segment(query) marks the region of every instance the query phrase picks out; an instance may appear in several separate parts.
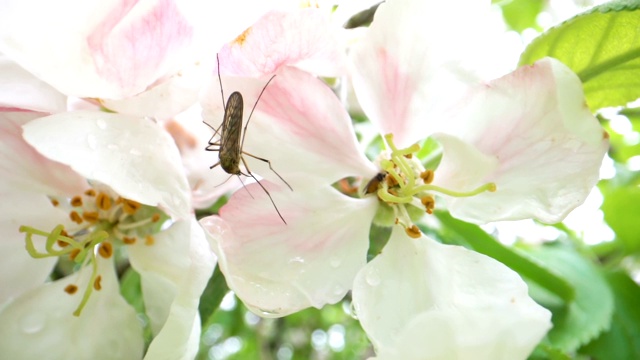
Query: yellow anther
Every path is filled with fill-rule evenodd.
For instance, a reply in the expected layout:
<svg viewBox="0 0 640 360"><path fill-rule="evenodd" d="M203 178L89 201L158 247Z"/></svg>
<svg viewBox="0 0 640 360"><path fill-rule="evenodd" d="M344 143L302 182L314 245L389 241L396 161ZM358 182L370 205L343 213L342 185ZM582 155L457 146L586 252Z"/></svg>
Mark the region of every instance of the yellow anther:
<svg viewBox="0 0 640 360"><path fill-rule="evenodd" d="M389 187L393 187L398 185L399 184L397 180L394 176L386 176L386 181Z"/></svg>
<svg viewBox="0 0 640 360"><path fill-rule="evenodd" d="M105 241L99 245L98 252L100 256L106 259L110 258L113 254L113 246L110 241Z"/></svg>
<svg viewBox="0 0 640 360"><path fill-rule="evenodd" d="M57 207L59 205L59 201L56 199L52 199L54 198L50 199L50 201L54 207Z"/></svg>
<svg viewBox="0 0 640 360"><path fill-rule="evenodd" d="M434 179L434 172L431 170L426 170L420 174L420 178L423 180L424 184L430 184Z"/></svg>
<svg viewBox="0 0 640 360"><path fill-rule="evenodd" d="M72 295L76 293L78 289L78 287L77 286L73 284L68 284L64 289L64 291L70 295Z"/></svg>
<svg viewBox="0 0 640 360"><path fill-rule="evenodd" d="M82 217L76 211L72 211L69 215L70 219L74 222L78 224L81 224L83 221Z"/></svg>
<svg viewBox="0 0 640 360"><path fill-rule="evenodd" d="M94 289L98 291L101 290L101 277L99 274L95 279L93 283L93 285Z"/></svg>
<svg viewBox="0 0 640 360"><path fill-rule="evenodd" d="M88 196L92 197L96 195L96 193L94 189L89 189L85 191L84 194Z"/></svg>
<svg viewBox="0 0 640 360"><path fill-rule="evenodd" d="M102 192L100 192L97 197L96 200L96 204L98 208L102 210L107 211L111 208L112 204L111 198L106 194Z"/></svg>
<svg viewBox="0 0 640 360"><path fill-rule="evenodd" d="M413 155L412 153L408 154L405 154L404 157L408 159L412 159Z"/></svg>
<svg viewBox="0 0 640 360"><path fill-rule="evenodd" d="M248 36L251 32L251 26L244 31L237 37L233 41L232 43L235 44L239 45L243 45L246 40Z"/></svg>
<svg viewBox="0 0 640 360"><path fill-rule="evenodd" d="M156 213L157 214L152 215L151 221L154 223L159 221L161 217L160 216L160 215Z"/></svg>
<svg viewBox="0 0 640 360"><path fill-rule="evenodd" d="M405 229L405 230L408 236L412 238L420 238L421 236L421 232L419 228L415 225L410 226L412 227L406 228Z"/></svg>
<svg viewBox="0 0 640 360"><path fill-rule="evenodd" d="M136 201L125 199L122 200L123 206L123 211L127 214L132 215L136 213L141 207L142 205Z"/></svg>
<svg viewBox="0 0 640 360"><path fill-rule="evenodd" d="M69 256L70 260L75 261L75 260L80 253L81 252L80 249L73 249L69 254Z"/></svg>
<svg viewBox="0 0 640 360"><path fill-rule="evenodd" d="M150 246L154 244L155 243L155 239L150 235L149 235L145 237L145 245Z"/></svg>
<svg viewBox="0 0 640 360"><path fill-rule="evenodd" d="M429 195L428 195L421 198L421 202L425 207L425 209L428 214L432 214L435 207L435 199L433 196Z"/></svg>
<svg viewBox="0 0 640 360"><path fill-rule="evenodd" d="M79 207L83 205L83 202L81 197L79 196L75 196L71 199L70 204L74 207Z"/></svg>
<svg viewBox="0 0 640 360"><path fill-rule="evenodd" d="M136 242L136 238L134 237L125 237L127 236L123 237L123 242L128 245L131 245L135 243Z"/></svg>
<svg viewBox="0 0 640 360"><path fill-rule="evenodd" d="M88 222L93 223L97 222L99 220L99 216L98 212L92 212L87 211L83 212L82 218Z"/></svg>

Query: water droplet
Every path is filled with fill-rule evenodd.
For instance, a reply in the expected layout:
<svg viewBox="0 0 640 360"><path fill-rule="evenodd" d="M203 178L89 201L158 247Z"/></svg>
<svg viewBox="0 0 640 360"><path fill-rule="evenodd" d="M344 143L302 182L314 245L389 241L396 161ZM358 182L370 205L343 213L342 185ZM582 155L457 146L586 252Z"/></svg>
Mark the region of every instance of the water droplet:
<svg viewBox="0 0 640 360"><path fill-rule="evenodd" d="M88 134L87 137L87 142L88 146L91 150L95 150L97 147L97 142L96 137L92 134Z"/></svg>
<svg viewBox="0 0 640 360"><path fill-rule="evenodd" d="M20 327L22 331L26 334L34 334L44 329L45 323L45 318L43 314L33 313L29 313L20 320Z"/></svg>
<svg viewBox="0 0 640 360"><path fill-rule="evenodd" d="M365 278L366 282L371 286L374 287L378 286L381 282L380 276L377 269L373 268L368 271L368 272Z"/></svg>
<svg viewBox="0 0 640 360"><path fill-rule="evenodd" d="M99 119L95 121L97 122L96 123L98 127L98 128L102 129L106 129L107 125L106 121L103 119Z"/></svg>
<svg viewBox="0 0 640 360"><path fill-rule="evenodd" d="M119 146L115 144L108 144L107 147L107 149L112 150L114 151L119 149Z"/></svg>
<svg viewBox="0 0 640 360"><path fill-rule="evenodd" d="M330 266L333 268L338 268L341 264L341 259L340 259L336 257L332 257L330 260Z"/></svg>
<svg viewBox="0 0 640 360"><path fill-rule="evenodd" d="M353 319L358 320L358 316L359 306L355 302L351 302L350 305L350 315L351 315Z"/></svg>
<svg viewBox="0 0 640 360"><path fill-rule="evenodd" d="M132 155L136 156L140 156L142 153L139 149L135 148L131 148L129 152Z"/></svg>
<svg viewBox="0 0 640 360"><path fill-rule="evenodd" d="M289 261L289 263L294 264L304 264L305 262L305 261L302 257L296 256L298 257L291 258Z"/></svg>

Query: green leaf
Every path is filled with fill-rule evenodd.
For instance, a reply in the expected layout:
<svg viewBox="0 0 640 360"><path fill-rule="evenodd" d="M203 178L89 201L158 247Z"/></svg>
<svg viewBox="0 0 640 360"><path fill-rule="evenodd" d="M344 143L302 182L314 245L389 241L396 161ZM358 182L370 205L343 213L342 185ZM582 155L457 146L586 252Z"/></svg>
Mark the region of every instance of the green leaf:
<svg viewBox="0 0 640 360"><path fill-rule="evenodd" d="M582 349L581 353L589 355L594 359L640 359L640 307L638 302L640 299L640 288L626 273L620 272L613 272L606 274L607 280L615 295L615 309L610 330L604 333L597 339Z"/></svg>
<svg viewBox="0 0 640 360"><path fill-rule="evenodd" d="M531 64L546 56L557 58L573 70L579 77L583 83L588 105L592 111L605 107L620 106L640 98L640 35L638 31L638 25L640 21L640 0L611 1L612 2L598 6L563 23L549 30L534 40L521 55L520 65Z"/></svg>
<svg viewBox="0 0 640 360"><path fill-rule="evenodd" d="M512 29L518 32L521 32L527 28L531 28L541 30L536 20L538 15L542 10L544 4L542 0L515 0L511 1L501 3L503 17L506 24Z"/></svg>
<svg viewBox="0 0 640 360"><path fill-rule="evenodd" d="M601 208L604 213L604 220L612 229L616 235L616 240L623 244L625 253L640 252L640 223L639 219L640 209L640 188L632 184L625 186L616 186L610 183L603 183L600 187L604 196L603 204Z"/></svg>
<svg viewBox="0 0 640 360"><path fill-rule="evenodd" d="M614 302L612 293L606 281L596 266L570 248L557 243L539 247L531 248L528 253L562 275L569 280L576 290L575 300L563 307L549 307L553 314L552 321L554 326L546 336L551 345L567 353L575 352L579 347L587 343L609 328L613 311ZM537 298L536 294L532 294L533 298Z"/></svg>
<svg viewBox="0 0 640 360"><path fill-rule="evenodd" d="M533 282L567 302L571 301L574 297L574 290L572 284L562 277L542 265L538 262L515 249L506 246L498 241L476 225L468 223L454 218L449 214L445 212L436 211L435 214L445 227L449 233L444 233L445 237L451 236L455 236L459 237L474 250L478 252L494 258Z"/></svg>
<svg viewBox="0 0 640 360"><path fill-rule="evenodd" d="M120 292L124 299L139 313L144 313L145 311L141 286L141 279L139 274L132 268L128 268L120 280Z"/></svg>
<svg viewBox="0 0 640 360"><path fill-rule="evenodd" d="M199 312L202 324L202 329L206 329L213 323L213 315L218 308L222 300L229 290L224 277L218 266L217 265L200 299Z"/></svg>

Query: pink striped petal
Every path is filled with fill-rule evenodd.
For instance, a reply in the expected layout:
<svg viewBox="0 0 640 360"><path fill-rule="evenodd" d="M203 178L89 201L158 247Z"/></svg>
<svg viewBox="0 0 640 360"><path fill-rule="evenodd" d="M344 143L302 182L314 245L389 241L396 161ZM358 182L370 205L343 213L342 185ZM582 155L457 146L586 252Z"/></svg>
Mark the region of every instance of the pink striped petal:
<svg viewBox="0 0 640 360"><path fill-rule="evenodd" d="M495 182L498 191L465 198L448 198L449 209L454 216L470 221L480 222L534 218L547 223L560 222L569 212L582 203L598 180L600 164L608 147L608 136L586 106L580 80L565 66L555 59L545 59L531 66L521 68L509 75L477 88L468 95L449 117L449 133L461 140L456 142L452 137L437 135L436 139L443 141L444 154L440 167L436 172L435 184L467 191L488 182ZM486 158L493 168L476 171L478 158ZM467 152L468 156L450 155Z"/></svg>
<svg viewBox="0 0 640 360"><path fill-rule="evenodd" d="M273 168L295 188L291 181L298 178L301 182L300 187L312 184L330 184L349 176L364 176L373 177L377 171L373 164L365 157L355 137L350 117L332 91L322 81L296 68L285 67L280 69L261 97L247 130L243 150L256 156L270 160ZM223 84L226 96L233 91L240 91L244 98L244 124L260 92L269 78L258 80L246 78L223 78ZM210 85L203 103L205 121L216 128L221 123L223 115L219 85L216 78ZM252 171L275 183L282 183L265 162L245 156Z"/></svg>
<svg viewBox="0 0 640 360"><path fill-rule="evenodd" d="M358 101L371 121L378 126L382 134L393 133L397 146L407 146L430 135L437 129L437 123L444 120L441 116L445 105L450 104L467 79L457 79L463 75L467 76L466 72L459 69L459 62L469 55L467 51L475 41L475 24L481 20L488 7L488 1L464 0L451 1L393 0L380 5L365 38L353 48L351 59L351 74ZM455 22L449 17L448 13L455 13Z"/></svg>
<svg viewBox="0 0 640 360"><path fill-rule="evenodd" d="M203 219L201 223L207 231L214 250L218 256L219 265L230 287L253 312L266 317L283 316L311 306L319 308L328 303L337 303L349 290L356 272L365 264L370 224L377 208L375 198L357 199L347 197L328 187L291 191L287 189L278 189L263 181L268 188L275 204L287 223L283 223L270 200L257 184L248 185L246 190L238 190L221 210L221 217L214 216Z"/></svg>
<svg viewBox="0 0 640 360"><path fill-rule="evenodd" d="M343 73L346 68L346 58L343 50L344 46L340 36L340 28L331 23L329 14L319 9L307 8L289 12L279 11L273 11L265 15L236 39L224 46L220 52L220 59L221 73L226 75L239 76L259 77L263 75L275 73L281 66L292 65L315 74L323 76L336 76Z"/></svg>

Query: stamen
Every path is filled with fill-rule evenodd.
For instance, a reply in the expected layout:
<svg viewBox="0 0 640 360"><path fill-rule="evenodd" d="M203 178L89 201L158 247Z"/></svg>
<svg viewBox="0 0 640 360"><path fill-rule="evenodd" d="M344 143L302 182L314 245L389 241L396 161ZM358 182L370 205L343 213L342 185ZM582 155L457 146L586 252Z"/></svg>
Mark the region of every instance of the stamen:
<svg viewBox="0 0 640 360"><path fill-rule="evenodd" d="M409 236L412 238L420 238L422 234L420 230L415 224L410 227L404 229L408 236Z"/></svg>
<svg viewBox="0 0 640 360"><path fill-rule="evenodd" d="M84 194L90 197L94 197L96 195L96 191L93 189L89 189L85 191Z"/></svg>
<svg viewBox="0 0 640 360"><path fill-rule="evenodd" d="M111 199L108 195L102 192L100 192L97 197L96 200L96 204L100 210L108 211L110 209L112 204Z"/></svg>
<svg viewBox="0 0 640 360"><path fill-rule="evenodd" d="M79 196L75 196L71 199L70 204L74 207L79 207L83 205L83 202L81 197Z"/></svg>
<svg viewBox="0 0 640 360"><path fill-rule="evenodd" d="M70 219L74 222L78 224L80 224L84 221L83 220L80 215L76 211L72 211L69 215Z"/></svg>
<svg viewBox="0 0 640 360"><path fill-rule="evenodd" d="M421 202L425 207L425 209L428 214L432 214L433 213L433 209L435 209L435 199L432 195L428 195L421 198Z"/></svg>
<svg viewBox="0 0 640 360"><path fill-rule="evenodd" d="M135 214L141 207L142 205L139 203L135 201L127 199L123 199L122 201L123 205L123 210L126 214L131 215Z"/></svg>
<svg viewBox="0 0 640 360"><path fill-rule="evenodd" d="M110 241L105 241L100 244L100 245L98 249L98 252L100 256L106 259L110 258L113 254L113 246Z"/></svg>
<svg viewBox="0 0 640 360"><path fill-rule="evenodd" d="M437 192L451 196L456 197L468 197L476 195L486 191L491 192L495 192L497 188L496 183L487 183L476 188L468 192L460 192L448 189L433 185L425 185L416 187L416 192L424 192L426 191Z"/></svg>
<svg viewBox="0 0 640 360"><path fill-rule="evenodd" d="M72 295L76 293L78 289L78 287L77 286L73 284L68 284L64 289L64 291L70 295Z"/></svg>
<svg viewBox="0 0 640 360"><path fill-rule="evenodd" d="M88 221L86 222L94 223L98 221L99 220L99 216L98 212L96 212L85 211L82 216L84 220Z"/></svg>
<svg viewBox="0 0 640 360"><path fill-rule="evenodd" d="M136 242L136 238L134 237L125 237L127 236L123 237L123 242L128 245L131 245L135 243Z"/></svg>
<svg viewBox="0 0 640 360"><path fill-rule="evenodd" d="M59 201L57 199L51 198L50 201L54 207L57 207L59 205Z"/></svg>
<svg viewBox="0 0 640 360"><path fill-rule="evenodd" d="M422 179L425 184L430 184L434 179L434 172L431 170L426 170L420 174L420 178Z"/></svg>
<svg viewBox="0 0 640 360"><path fill-rule="evenodd" d="M94 281L93 286L95 290L100 291L102 289L101 284L101 277L99 274Z"/></svg>
<svg viewBox="0 0 640 360"><path fill-rule="evenodd" d="M149 235L145 237L145 245L149 246L154 245L155 241L154 237L150 235Z"/></svg>
<svg viewBox="0 0 640 360"><path fill-rule="evenodd" d="M159 221L161 217L160 218L160 214L156 213L152 215L151 222L155 223Z"/></svg>

